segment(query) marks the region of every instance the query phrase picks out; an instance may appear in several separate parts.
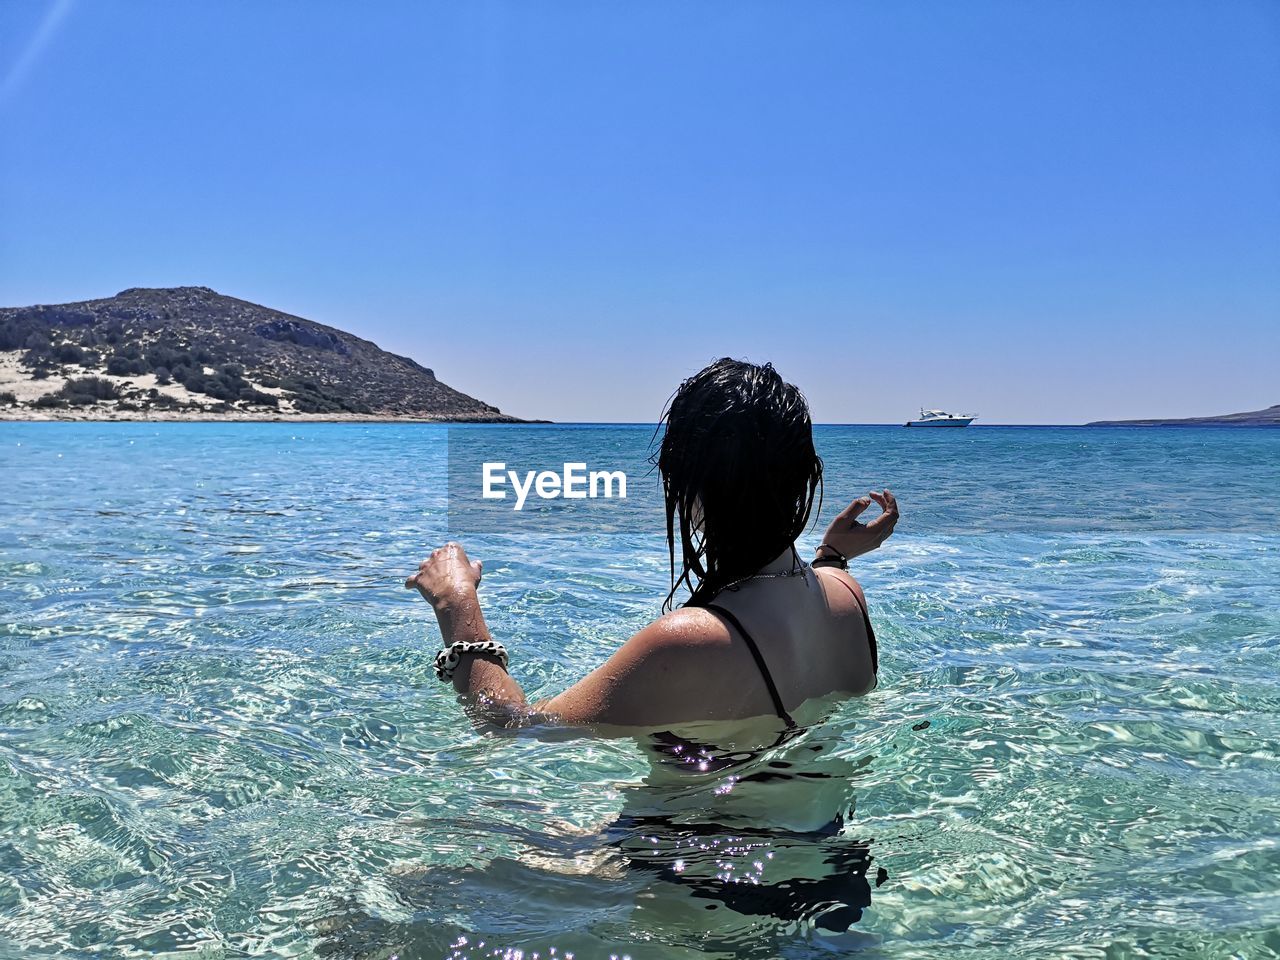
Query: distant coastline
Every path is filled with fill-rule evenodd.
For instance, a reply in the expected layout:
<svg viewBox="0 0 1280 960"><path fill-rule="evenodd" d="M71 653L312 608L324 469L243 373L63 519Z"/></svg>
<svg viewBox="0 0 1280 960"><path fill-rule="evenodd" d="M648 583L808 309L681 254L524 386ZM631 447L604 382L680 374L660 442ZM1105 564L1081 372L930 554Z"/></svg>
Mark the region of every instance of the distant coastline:
<svg viewBox="0 0 1280 960"><path fill-rule="evenodd" d="M422 416L346 413L260 413L248 411L208 412L161 410L140 411L113 410L105 406L50 411L0 406L0 422L57 423L345 423L387 424L498 425L520 426L543 425L565 428L613 428L628 427L653 431L658 428L657 424L643 422L522 420L505 417ZM1178 420L1097 421L1086 423L991 423L970 426L969 430L1074 429L1101 427L1280 427L1280 422L1274 420L1262 421L1227 420L1217 418ZM813 425L818 429L857 427L871 429L902 429L898 423L854 423L820 422Z"/></svg>
<svg viewBox="0 0 1280 960"><path fill-rule="evenodd" d="M519 423L523 421L439 381L433 370L342 330L199 287L131 288L107 299L0 309L0 421L282 421Z"/></svg>
<svg viewBox="0 0 1280 960"><path fill-rule="evenodd" d="M1085 426L1256 426L1280 426L1280 405L1275 405L1261 410L1215 416L1171 419L1148 419L1096 421L1085 424Z"/></svg>
<svg viewBox="0 0 1280 960"><path fill-rule="evenodd" d="M0 422L25 422L30 423L77 422L113 423L117 422L154 423L414 423L453 425L462 424L496 424L519 425L550 423L543 420L525 421L503 416L463 415L439 416L391 416L383 414L336 413L304 413L266 414L243 411L218 413L206 412L156 410L145 411L113 410L102 407L45 411L0 406Z"/></svg>

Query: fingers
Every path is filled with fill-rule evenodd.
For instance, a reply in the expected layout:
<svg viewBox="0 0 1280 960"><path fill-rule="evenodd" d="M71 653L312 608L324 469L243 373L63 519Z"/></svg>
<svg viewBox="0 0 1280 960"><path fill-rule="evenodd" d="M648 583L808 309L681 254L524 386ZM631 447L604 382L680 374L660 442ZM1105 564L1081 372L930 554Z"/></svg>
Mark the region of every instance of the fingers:
<svg viewBox="0 0 1280 960"><path fill-rule="evenodd" d="M467 560L466 555L462 545L456 542L450 541L442 546L434 549L428 558L420 563L419 570L424 571L429 567L446 557L451 556L461 560Z"/></svg>
<svg viewBox="0 0 1280 960"><path fill-rule="evenodd" d="M896 515L898 511L896 499L890 491L886 488L883 492L879 493L872 491L868 495L887 513L891 513Z"/></svg>
<svg viewBox="0 0 1280 960"><path fill-rule="evenodd" d="M460 543L451 541L433 550L428 558L420 563L417 573L407 578L404 583L406 589L417 589L426 595L435 588L433 584L442 578L446 579L457 574L460 568L469 571L474 577L474 581L477 586L482 578L482 562L469 559Z"/></svg>
<svg viewBox="0 0 1280 960"><path fill-rule="evenodd" d="M852 522L864 511L869 507L871 500L869 497L862 497L853 501L838 515L836 519L841 521Z"/></svg>
<svg viewBox="0 0 1280 960"><path fill-rule="evenodd" d="M899 516L896 500L886 488L882 493L871 492L870 495L882 509L883 513L868 525L868 530L875 534L877 545L883 543L892 533Z"/></svg>

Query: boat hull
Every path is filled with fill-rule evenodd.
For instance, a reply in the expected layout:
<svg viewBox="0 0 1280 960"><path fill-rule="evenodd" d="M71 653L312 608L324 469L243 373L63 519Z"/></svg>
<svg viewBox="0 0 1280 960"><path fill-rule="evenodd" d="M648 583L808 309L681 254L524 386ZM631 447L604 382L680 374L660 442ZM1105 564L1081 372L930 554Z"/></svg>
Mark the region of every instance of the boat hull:
<svg viewBox="0 0 1280 960"><path fill-rule="evenodd" d="M906 427L927 428L957 428L966 427L972 422L974 418L935 418L937 419L908 421L905 425Z"/></svg>

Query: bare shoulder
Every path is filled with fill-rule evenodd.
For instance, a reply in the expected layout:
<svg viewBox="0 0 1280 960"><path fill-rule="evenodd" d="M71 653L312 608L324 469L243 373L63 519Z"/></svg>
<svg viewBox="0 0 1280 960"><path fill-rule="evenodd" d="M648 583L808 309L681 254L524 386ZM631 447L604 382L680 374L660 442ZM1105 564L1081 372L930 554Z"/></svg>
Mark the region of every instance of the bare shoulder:
<svg viewBox="0 0 1280 960"><path fill-rule="evenodd" d="M838 608L846 606L856 599L856 603L862 610L866 610L866 599L861 586L848 572L832 565L814 568L832 606Z"/></svg>
<svg viewBox="0 0 1280 960"><path fill-rule="evenodd" d="M704 651L726 646L732 642L731 635L722 621L707 609L684 607L667 613L651 623L631 638L627 645L634 645L633 653L648 656L676 656Z"/></svg>
<svg viewBox="0 0 1280 960"><path fill-rule="evenodd" d="M647 625L622 644L605 662L563 694L538 704L538 709L569 722L591 722L627 726L640 726L702 718L708 681L720 672L712 668L722 646L730 644L728 632L713 615L704 610L682 609L668 613Z"/></svg>
<svg viewBox="0 0 1280 960"><path fill-rule="evenodd" d="M857 695L868 693L876 686L877 654L874 637L870 625L866 599L861 586L856 579L837 567L819 568L819 579L823 586L829 610L837 624L838 649L845 651L841 658L853 672L845 681L845 688ZM851 635L857 638L851 649L847 643ZM847 652L852 649L855 655L850 659Z"/></svg>

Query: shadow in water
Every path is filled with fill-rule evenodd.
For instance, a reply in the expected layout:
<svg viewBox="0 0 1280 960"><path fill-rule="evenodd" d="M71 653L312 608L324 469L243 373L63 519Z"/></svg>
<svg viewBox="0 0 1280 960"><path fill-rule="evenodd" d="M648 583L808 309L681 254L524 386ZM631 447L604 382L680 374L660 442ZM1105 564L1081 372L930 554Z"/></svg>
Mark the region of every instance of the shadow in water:
<svg viewBox="0 0 1280 960"><path fill-rule="evenodd" d="M871 844L842 837L843 818L837 816L827 829L803 833L766 829L731 831L713 824L676 824L664 818L630 818L618 821L611 829L631 871L649 874L664 883L687 889L692 897L707 901L706 910L725 908L744 917L762 917L784 924L811 923L823 931L842 932L861 919L863 911L871 905L872 883L877 888L889 878L882 867L872 872ZM796 875L770 882L765 871L787 873L776 869L796 860L816 869L817 876ZM712 868L699 874L698 866Z"/></svg>

